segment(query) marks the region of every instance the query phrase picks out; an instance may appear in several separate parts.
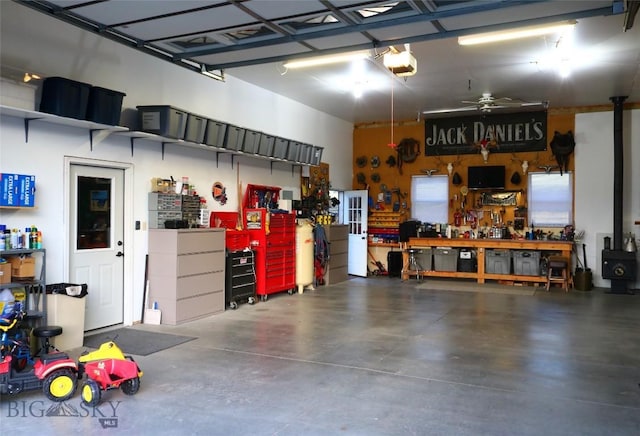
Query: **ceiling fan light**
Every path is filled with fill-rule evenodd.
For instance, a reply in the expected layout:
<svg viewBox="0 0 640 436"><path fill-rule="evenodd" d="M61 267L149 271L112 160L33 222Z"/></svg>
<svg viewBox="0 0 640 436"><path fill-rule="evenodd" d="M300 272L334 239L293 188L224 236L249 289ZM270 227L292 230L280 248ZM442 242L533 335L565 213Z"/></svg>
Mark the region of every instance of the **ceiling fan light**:
<svg viewBox="0 0 640 436"><path fill-rule="evenodd" d="M487 43L504 41L545 35L564 31L568 29L572 29L578 22L574 20L565 21L565 22L546 24L547 25L530 26L514 29L491 32L462 36L458 38L458 45L473 45Z"/></svg>

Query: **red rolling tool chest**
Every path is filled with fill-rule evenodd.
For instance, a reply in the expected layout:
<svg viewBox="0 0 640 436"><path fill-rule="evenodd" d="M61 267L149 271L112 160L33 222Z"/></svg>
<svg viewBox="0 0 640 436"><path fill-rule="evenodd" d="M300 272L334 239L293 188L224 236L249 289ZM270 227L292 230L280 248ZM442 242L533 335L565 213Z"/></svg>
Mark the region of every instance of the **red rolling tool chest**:
<svg viewBox="0 0 640 436"><path fill-rule="evenodd" d="M291 294L295 291L296 224L295 215L287 211L277 209L277 202L280 188L258 185L248 185L243 202L244 206L244 229L250 233L251 247L255 252L256 286L256 293L262 301L266 301L269 294L287 291Z"/></svg>

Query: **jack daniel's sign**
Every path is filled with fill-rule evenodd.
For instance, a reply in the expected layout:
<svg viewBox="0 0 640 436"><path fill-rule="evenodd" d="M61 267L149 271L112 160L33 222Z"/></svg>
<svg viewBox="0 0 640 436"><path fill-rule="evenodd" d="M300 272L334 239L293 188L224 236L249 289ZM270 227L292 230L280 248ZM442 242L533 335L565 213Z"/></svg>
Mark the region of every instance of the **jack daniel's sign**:
<svg viewBox="0 0 640 436"><path fill-rule="evenodd" d="M542 111L533 112L498 114L487 114L462 117L429 119L425 120L425 155L445 155L478 153L478 146L482 143L493 143L497 145L491 149L491 153L507 153L537 151L545 151L547 144L547 111Z"/></svg>

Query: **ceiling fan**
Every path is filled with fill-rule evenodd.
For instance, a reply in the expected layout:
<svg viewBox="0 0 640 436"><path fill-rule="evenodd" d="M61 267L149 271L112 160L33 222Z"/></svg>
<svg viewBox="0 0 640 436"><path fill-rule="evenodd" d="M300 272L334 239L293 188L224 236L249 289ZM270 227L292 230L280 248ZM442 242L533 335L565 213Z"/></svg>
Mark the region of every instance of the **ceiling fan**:
<svg viewBox="0 0 640 436"><path fill-rule="evenodd" d="M454 112L475 111L480 111L484 113L490 112L496 109L501 109L516 108L536 106L542 106L546 108L549 103L545 101L531 102L505 97L500 98L494 97L489 93L483 93L481 97L474 101L462 101L463 104L467 104L467 106L456 108L449 108L423 111L423 114L438 114Z"/></svg>

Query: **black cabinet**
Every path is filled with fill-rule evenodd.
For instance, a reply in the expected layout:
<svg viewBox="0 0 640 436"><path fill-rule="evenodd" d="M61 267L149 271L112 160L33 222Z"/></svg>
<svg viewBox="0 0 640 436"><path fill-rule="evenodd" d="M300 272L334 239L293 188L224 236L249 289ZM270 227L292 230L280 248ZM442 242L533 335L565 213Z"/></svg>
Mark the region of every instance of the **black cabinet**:
<svg viewBox="0 0 640 436"><path fill-rule="evenodd" d="M226 261L226 305L233 309L237 308L239 302L247 302L252 305L255 301L256 293L255 253L255 251L247 250L241 251L228 251Z"/></svg>

